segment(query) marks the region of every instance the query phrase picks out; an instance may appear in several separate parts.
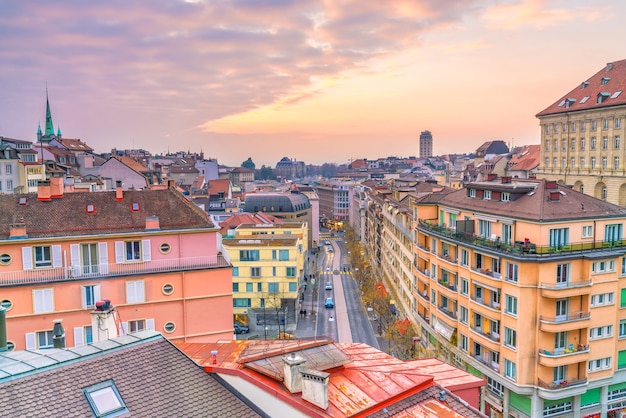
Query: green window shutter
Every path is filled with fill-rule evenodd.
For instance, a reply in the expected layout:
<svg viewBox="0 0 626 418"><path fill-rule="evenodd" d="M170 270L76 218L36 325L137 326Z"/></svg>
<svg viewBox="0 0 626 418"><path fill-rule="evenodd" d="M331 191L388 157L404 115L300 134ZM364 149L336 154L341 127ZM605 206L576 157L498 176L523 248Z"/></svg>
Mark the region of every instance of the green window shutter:
<svg viewBox="0 0 626 418"><path fill-rule="evenodd" d="M626 382L616 384L608 386L608 392L609 392L626 388Z"/></svg>
<svg viewBox="0 0 626 418"><path fill-rule="evenodd" d="M595 389L590 389L586 392L581 395L581 407L585 407L587 405L592 405L599 404L600 400L600 388L593 388Z"/></svg>
<svg viewBox="0 0 626 418"><path fill-rule="evenodd" d="M623 350L618 352L618 369L621 369L626 368L626 350Z"/></svg>
<svg viewBox="0 0 626 418"><path fill-rule="evenodd" d="M511 391L510 394L510 406L511 406L529 416L531 415L531 400L528 396L520 395Z"/></svg>
<svg viewBox="0 0 626 418"><path fill-rule="evenodd" d="M544 408L547 407L567 402L572 402L573 400L573 398L569 397L570 398L565 398L554 400L544 400Z"/></svg>
<svg viewBox="0 0 626 418"><path fill-rule="evenodd" d="M622 308L626 307L626 288L622 288L620 294L620 307Z"/></svg>

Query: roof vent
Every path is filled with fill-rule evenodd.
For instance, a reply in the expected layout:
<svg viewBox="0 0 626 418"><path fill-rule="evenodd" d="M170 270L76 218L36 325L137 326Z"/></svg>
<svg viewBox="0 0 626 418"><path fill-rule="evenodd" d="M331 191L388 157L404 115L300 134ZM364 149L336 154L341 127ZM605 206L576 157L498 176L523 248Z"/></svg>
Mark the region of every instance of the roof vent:
<svg viewBox="0 0 626 418"><path fill-rule="evenodd" d="M612 70L613 68L613 63L607 63L606 70L606 72L608 72Z"/></svg>
<svg viewBox="0 0 626 418"><path fill-rule="evenodd" d="M586 88L589 84L589 81L584 81L583 83L582 81L581 88L582 89Z"/></svg>

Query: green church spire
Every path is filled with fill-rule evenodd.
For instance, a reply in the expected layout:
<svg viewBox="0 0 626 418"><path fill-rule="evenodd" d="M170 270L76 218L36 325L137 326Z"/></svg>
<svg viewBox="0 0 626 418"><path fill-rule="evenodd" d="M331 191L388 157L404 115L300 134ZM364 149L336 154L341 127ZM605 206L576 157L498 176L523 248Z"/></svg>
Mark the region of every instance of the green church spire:
<svg viewBox="0 0 626 418"><path fill-rule="evenodd" d="M52 118L50 108L47 89L46 90L46 116L45 131L44 136L49 137L53 136L54 134L54 130Z"/></svg>

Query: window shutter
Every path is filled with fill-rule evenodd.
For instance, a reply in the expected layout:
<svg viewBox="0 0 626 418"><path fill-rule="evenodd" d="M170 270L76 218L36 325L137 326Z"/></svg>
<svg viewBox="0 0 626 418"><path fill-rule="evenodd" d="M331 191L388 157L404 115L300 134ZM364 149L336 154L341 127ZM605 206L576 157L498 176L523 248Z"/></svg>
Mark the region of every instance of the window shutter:
<svg viewBox="0 0 626 418"><path fill-rule="evenodd" d="M122 327L122 331L124 335L128 335L128 322L123 322L121 323Z"/></svg>
<svg viewBox="0 0 626 418"><path fill-rule="evenodd" d="M74 330L74 346L76 347L83 346L84 344L83 328L81 327L75 327Z"/></svg>
<svg viewBox="0 0 626 418"><path fill-rule="evenodd" d="M136 289L135 287L136 292L137 302L145 302L145 296L144 281L137 281L135 285Z"/></svg>
<svg viewBox="0 0 626 418"><path fill-rule="evenodd" d="M72 275L75 276L80 276L80 254L79 245L77 244L71 244L70 247L70 262L72 270Z"/></svg>
<svg viewBox="0 0 626 418"><path fill-rule="evenodd" d="M99 285L94 285L94 303L101 300L101 296L100 285L98 284Z"/></svg>
<svg viewBox="0 0 626 418"><path fill-rule="evenodd" d="M143 261L151 261L151 253L150 240L142 240L142 255Z"/></svg>
<svg viewBox="0 0 626 418"><path fill-rule="evenodd" d="M81 305L82 309L87 309L88 305L87 304L87 298L86 296L88 287L86 286L82 286L80 287L81 297Z"/></svg>
<svg viewBox="0 0 626 418"><path fill-rule="evenodd" d="M26 349L28 350L32 350L36 349L36 334L34 333L27 333L25 334L26 342Z"/></svg>
<svg viewBox="0 0 626 418"><path fill-rule="evenodd" d="M120 264L124 262L124 242L120 241L116 241L115 244L115 254L116 264Z"/></svg>
<svg viewBox="0 0 626 418"><path fill-rule="evenodd" d="M155 320L153 319L147 319L146 322L146 328L149 330L154 330L155 328Z"/></svg>
<svg viewBox="0 0 626 418"><path fill-rule="evenodd" d="M52 267L55 268L61 268L62 266L62 252L61 245L52 245Z"/></svg>
<svg viewBox="0 0 626 418"><path fill-rule="evenodd" d="M98 246L99 268L100 274L108 274L109 272L108 261L108 246L106 242L101 242L97 244L99 245Z"/></svg>
<svg viewBox="0 0 626 418"><path fill-rule="evenodd" d="M33 264L32 247L22 247L22 252L23 270L32 270L33 268Z"/></svg>
<svg viewBox="0 0 626 418"><path fill-rule="evenodd" d="M130 282L126 282L126 303L128 304L137 302L136 301L136 293L134 283L129 281Z"/></svg>
<svg viewBox="0 0 626 418"><path fill-rule="evenodd" d="M620 290L620 308L622 308L626 307L626 288L624 288Z"/></svg>

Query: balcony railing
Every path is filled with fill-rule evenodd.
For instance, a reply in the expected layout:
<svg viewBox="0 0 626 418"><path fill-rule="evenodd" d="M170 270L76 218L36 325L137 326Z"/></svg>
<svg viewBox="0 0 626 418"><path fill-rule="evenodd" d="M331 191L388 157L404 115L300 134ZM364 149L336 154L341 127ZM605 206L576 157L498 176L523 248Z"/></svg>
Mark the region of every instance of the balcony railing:
<svg viewBox="0 0 626 418"><path fill-rule="evenodd" d="M439 259L444 260L448 262L456 264L457 262L457 258L453 255L451 255L447 253L438 253L437 256Z"/></svg>
<svg viewBox="0 0 626 418"><path fill-rule="evenodd" d="M474 356L475 359L479 362L485 365L493 370L497 372L499 372L499 363L495 362L491 362L484 359L480 356Z"/></svg>
<svg viewBox="0 0 626 418"><path fill-rule="evenodd" d="M567 348L553 348L552 351L541 349L539 351L539 355L543 356L552 357L559 357L566 356L579 353L589 352L589 345L580 344L576 346L574 344L570 344Z"/></svg>
<svg viewBox="0 0 626 418"><path fill-rule="evenodd" d="M471 270L482 275L484 275L495 279L500 280L502 277L501 273L497 272L494 272L489 269L471 267Z"/></svg>
<svg viewBox="0 0 626 418"><path fill-rule="evenodd" d="M485 337L494 342L499 343L500 341L500 336L498 333L492 332L483 332L482 328L474 327L470 327L472 331Z"/></svg>
<svg viewBox="0 0 626 418"><path fill-rule="evenodd" d="M458 232L454 229L424 221L419 221L418 228L435 234L441 237L450 239L459 242L463 242L485 248L509 254L515 254L521 256L551 256L556 254L571 253L594 250L603 250L611 248L626 248L626 239L607 241L575 242L558 245L539 245L526 241L516 241L513 243L504 243L497 238L492 239L462 232Z"/></svg>
<svg viewBox="0 0 626 418"><path fill-rule="evenodd" d="M485 301L484 299L475 297L476 296L471 296L471 300L479 304L491 309L498 310L499 312L500 308L501 310L500 303L492 301L490 302Z"/></svg>
<svg viewBox="0 0 626 418"><path fill-rule="evenodd" d="M556 282L558 283L552 282L553 283L545 282L541 282L540 286L545 289L555 290L569 288L587 287L592 285L592 280L587 280L573 281L569 280L565 282Z"/></svg>
<svg viewBox="0 0 626 418"><path fill-rule="evenodd" d="M430 300L429 296L428 296L426 291L421 291L423 292L418 292L418 295L423 299L427 301L431 301Z"/></svg>
<svg viewBox="0 0 626 418"><path fill-rule="evenodd" d="M449 317L456 320L457 318L457 316L455 312L453 312L449 311L447 307L443 306L437 306L437 309Z"/></svg>
<svg viewBox="0 0 626 418"><path fill-rule="evenodd" d="M452 291L456 293L457 289L456 285L447 281L439 279L438 282L439 284Z"/></svg>
<svg viewBox="0 0 626 418"><path fill-rule="evenodd" d="M0 286L7 286L65 281L69 280L139 275L145 274L195 270L199 270L211 268L227 267L231 264L221 255L214 256L181 258L176 258L133 263L112 264L105 264L83 267L65 267L44 269L24 270L0 273Z"/></svg>
<svg viewBox="0 0 626 418"><path fill-rule="evenodd" d="M561 381L545 382L539 379L538 380L538 386L546 389L555 390L564 389L570 387L582 385L587 384L587 377L582 379L576 379L568 381L566 380Z"/></svg>
<svg viewBox="0 0 626 418"><path fill-rule="evenodd" d="M590 319L590 312L578 311L580 312L575 312L565 315L561 315L554 317L540 316L540 321L548 323L563 323L584 320Z"/></svg>

